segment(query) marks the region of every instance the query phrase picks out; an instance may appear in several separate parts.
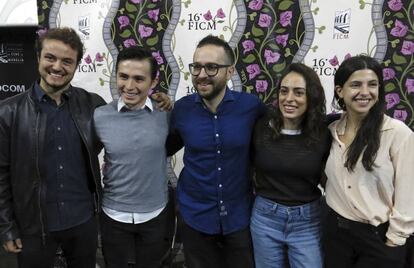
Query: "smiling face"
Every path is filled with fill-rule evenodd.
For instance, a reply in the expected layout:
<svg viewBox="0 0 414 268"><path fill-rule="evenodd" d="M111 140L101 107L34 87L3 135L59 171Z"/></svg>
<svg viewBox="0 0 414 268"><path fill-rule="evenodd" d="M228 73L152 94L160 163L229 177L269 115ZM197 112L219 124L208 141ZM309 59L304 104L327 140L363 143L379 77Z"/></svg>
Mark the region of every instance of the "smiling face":
<svg viewBox="0 0 414 268"><path fill-rule="evenodd" d="M338 86L337 85L335 89L339 97L342 98L346 107L346 111L351 114L360 117L365 117L378 100L379 88L379 81L377 76L375 72L369 69L361 69L363 70L358 70L353 73L344 84L342 87Z"/></svg>
<svg viewBox="0 0 414 268"><path fill-rule="evenodd" d="M42 49L38 60L39 62L38 70L41 78L40 85L45 92L52 94L61 90L67 89L75 73L77 65L77 51L61 41L52 39L45 39L42 44Z"/></svg>
<svg viewBox="0 0 414 268"><path fill-rule="evenodd" d="M306 83L305 79L301 74L294 72L290 72L285 76L281 82L278 97L278 102L280 111L283 117L283 128L288 129L299 129L303 118L307 110Z"/></svg>
<svg viewBox="0 0 414 268"><path fill-rule="evenodd" d="M117 78L117 87L120 93L121 97L125 104L128 108L133 109L142 107L145 103L149 93L150 89L155 87L157 83L157 79L151 80L151 67L150 63L148 59L142 60L133 60L124 60L118 63Z"/></svg>
<svg viewBox="0 0 414 268"><path fill-rule="evenodd" d="M231 78L234 70L234 66L219 68L217 75L210 77L207 75L204 68L201 70L200 74L196 76L192 75L192 81L195 88L198 92L201 97L209 101L214 99L220 95L224 95L225 90L227 81ZM221 47L213 45L206 45L196 49L193 59L194 63L204 65L208 63L212 63L222 65L230 64L225 53L225 50Z"/></svg>

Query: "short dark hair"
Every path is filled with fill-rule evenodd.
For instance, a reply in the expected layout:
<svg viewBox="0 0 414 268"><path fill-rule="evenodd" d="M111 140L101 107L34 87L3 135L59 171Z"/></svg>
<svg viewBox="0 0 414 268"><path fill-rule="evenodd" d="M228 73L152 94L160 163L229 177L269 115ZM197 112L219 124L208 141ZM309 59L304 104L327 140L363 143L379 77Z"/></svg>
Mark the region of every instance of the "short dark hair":
<svg viewBox="0 0 414 268"><path fill-rule="evenodd" d="M120 62L127 60L138 60L136 61L148 60L150 64L151 79L153 80L156 78L158 69L158 65L156 60L152 55L152 54L149 50L142 47L134 46L133 47L129 47L124 49L120 51L117 57L116 68L116 72L118 72L118 69Z"/></svg>
<svg viewBox="0 0 414 268"><path fill-rule="evenodd" d="M290 73L297 73L303 77L306 83L306 89L307 109L301 123L302 132L305 136L308 144L314 143L320 141L324 130L326 127L326 101L323 87L318 76L313 69L301 63L291 63L283 73L278 82L277 93L278 99L282 80ZM279 106L271 113L272 125L275 132L275 136L276 138L281 135L281 131L283 127L283 117Z"/></svg>
<svg viewBox="0 0 414 268"><path fill-rule="evenodd" d="M335 74L334 80L335 86L343 87L346 82L355 71L367 69L372 70L377 76L379 85L378 88L378 100L370 110L367 115L362 121L354 139L347 151L347 159L345 163L345 167L352 172L362 153L362 164L367 171L372 171L376 157L380 144L380 132L385 111L385 92L383 78L382 67L378 61L368 56L361 55L350 58L344 61L338 68ZM335 108L339 108L346 111L346 107L344 101L339 96L335 89L334 98L332 104Z"/></svg>
<svg viewBox="0 0 414 268"><path fill-rule="evenodd" d="M81 62L84 52L84 46L79 36L74 29L67 27L60 28L55 28L47 30L44 34L40 35L36 42L36 49L38 57L40 57L43 48L43 44L44 40L56 40L60 41L69 46L73 49L77 51L77 65Z"/></svg>
<svg viewBox="0 0 414 268"><path fill-rule="evenodd" d="M214 45L223 48L228 59L230 61L229 64L233 65L235 62L235 58L233 50L228 43L224 40L216 36L212 35L208 35L199 41L197 48L200 48L207 45Z"/></svg>

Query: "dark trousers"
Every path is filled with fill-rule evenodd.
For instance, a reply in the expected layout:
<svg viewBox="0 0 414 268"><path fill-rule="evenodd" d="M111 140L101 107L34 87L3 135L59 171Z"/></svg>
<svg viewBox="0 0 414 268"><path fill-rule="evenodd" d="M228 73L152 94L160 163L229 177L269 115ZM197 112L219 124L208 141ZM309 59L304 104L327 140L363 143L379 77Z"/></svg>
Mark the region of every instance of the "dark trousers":
<svg viewBox="0 0 414 268"><path fill-rule="evenodd" d="M186 267L191 268L228 268L232 267L243 268L253 268L254 264L252 244L250 232L249 228L240 231L225 235L209 235L195 230L182 221L180 225L182 242L183 242L184 252Z"/></svg>
<svg viewBox="0 0 414 268"><path fill-rule="evenodd" d="M167 205L165 209L156 217L147 222L136 224L119 222L112 219L104 213L101 214L101 229L103 252L104 257L107 268L122 268L127 267L152 268L156 268L160 267L163 258L167 251L168 247L167 229L169 222L168 212L169 206Z"/></svg>
<svg viewBox="0 0 414 268"><path fill-rule="evenodd" d="M344 218L328 207L328 214L325 228L324 241L326 268L399 268L404 266L406 246L390 247L385 245L386 237L385 237L388 227L388 223L382 224L376 227L368 224L352 221Z"/></svg>
<svg viewBox="0 0 414 268"><path fill-rule="evenodd" d="M84 223L69 229L61 231L51 232L45 239L45 244L38 235L34 236L22 236L22 243L23 245L22 252L18 254L18 262L19 268L46 268L53 267L53 264L58 246L61 247L66 258L68 268L95 268L96 262L97 236L97 222L95 217L92 217L91 219Z"/></svg>

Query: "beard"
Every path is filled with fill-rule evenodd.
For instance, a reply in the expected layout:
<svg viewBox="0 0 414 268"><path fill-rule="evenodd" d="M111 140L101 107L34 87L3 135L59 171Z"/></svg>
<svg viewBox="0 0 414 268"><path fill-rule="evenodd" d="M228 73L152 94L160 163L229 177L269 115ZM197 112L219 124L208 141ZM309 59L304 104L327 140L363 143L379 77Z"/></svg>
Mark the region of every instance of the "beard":
<svg viewBox="0 0 414 268"><path fill-rule="evenodd" d="M212 79L208 78L204 78L202 79L195 79L193 80L193 84L199 95L204 99L209 101L213 99L219 95L223 90L225 90L227 82L226 80L221 80L215 81ZM198 85L200 83L205 83L209 84L212 88L212 90L210 91L204 92L199 90Z"/></svg>

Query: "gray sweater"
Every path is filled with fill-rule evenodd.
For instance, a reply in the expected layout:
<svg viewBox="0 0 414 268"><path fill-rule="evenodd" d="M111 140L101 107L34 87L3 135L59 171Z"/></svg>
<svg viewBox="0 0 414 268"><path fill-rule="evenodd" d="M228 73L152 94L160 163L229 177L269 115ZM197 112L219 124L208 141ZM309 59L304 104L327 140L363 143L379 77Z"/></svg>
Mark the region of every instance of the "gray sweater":
<svg viewBox="0 0 414 268"><path fill-rule="evenodd" d="M154 211L166 205L168 198L166 166L166 154L165 143L168 132L168 120L167 113L155 110L151 111L147 108L140 110L117 112L117 100L95 109L94 120L96 132L105 149L103 177L103 206L117 211L141 213Z"/></svg>

